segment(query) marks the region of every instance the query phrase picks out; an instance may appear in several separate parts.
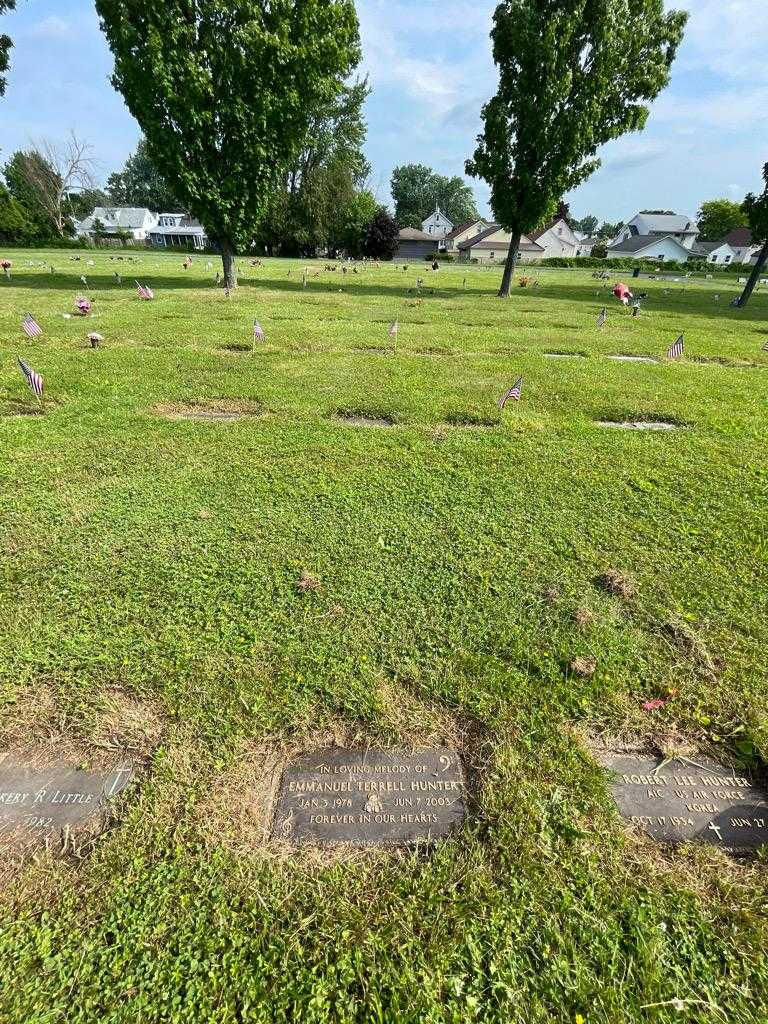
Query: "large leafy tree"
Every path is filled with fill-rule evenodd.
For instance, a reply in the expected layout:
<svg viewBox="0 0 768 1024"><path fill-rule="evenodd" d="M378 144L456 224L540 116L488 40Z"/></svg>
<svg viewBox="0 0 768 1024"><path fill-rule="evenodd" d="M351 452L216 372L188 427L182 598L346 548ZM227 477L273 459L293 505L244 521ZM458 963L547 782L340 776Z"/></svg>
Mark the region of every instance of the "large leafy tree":
<svg viewBox="0 0 768 1024"><path fill-rule="evenodd" d="M31 215L47 235L55 234L62 237L73 232L71 204L69 198L73 191L93 188L93 159L90 155L91 146L73 133L63 145L45 139L29 150L15 153L4 170L9 189L16 199L29 209Z"/></svg>
<svg viewBox="0 0 768 1024"><path fill-rule="evenodd" d="M746 226L748 222L747 216L742 205L726 198L720 198L703 202L697 216L699 234L702 240L709 241L718 241L734 229L740 227Z"/></svg>
<svg viewBox="0 0 768 1024"><path fill-rule="evenodd" d="M594 236L597 231L599 223L598 218L593 215L587 215L579 220L572 220L571 225L574 230L582 233L587 236Z"/></svg>
<svg viewBox="0 0 768 1024"><path fill-rule="evenodd" d="M26 210L12 197L7 189L0 185L0 243L23 243L33 238L35 234L35 227L29 219Z"/></svg>
<svg viewBox="0 0 768 1024"><path fill-rule="evenodd" d="M397 222L385 207L379 207L370 222L366 227L363 243L363 254L372 259L391 259L397 251L399 230Z"/></svg>
<svg viewBox="0 0 768 1024"><path fill-rule="evenodd" d="M367 80L342 86L338 96L312 113L301 149L283 177L280 189L273 195L268 212L259 227L258 240L271 251L279 251L285 255L314 255L318 248L338 249L337 231L357 201L357 194L371 170L362 150L367 131L362 108L370 91Z"/></svg>
<svg viewBox="0 0 768 1024"><path fill-rule="evenodd" d="M739 301L738 306L745 307L768 261L768 162L763 166L763 177L765 185L762 193L758 194L751 193L746 196L743 207L747 217L754 243L762 244L762 248Z"/></svg>
<svg viewBox="0 0 768 1024"><path fill-rule="evenodd" d="M7 34L0 34L0 96L5 95L6 83L5 72L8 71L10 64L10 51L12 47L12 41ZM0 0L0 15L15 9L16 0Z"/></svg>
<svg viewBox="0 0 768 1024"><path fill-rule="evenodd" d="M334 98L360 57L358 26L353 0L164 0L161 4L139 0L96 0L96 8L115 60L113 81L145 134L148 154L182 205L197 217L221 249L226 286L236 286L235 251L250 246L256 227L281 179L305 140L311 113Z"/></svg>
<svg viewBox="0 0 768 1024"><path fill-rule="evenodd" d="M448 177L437 174L430 167L419 164L409 164L395 167L391 178L390 189L395 205L395 218L400 226L420 229L424 220L438 207L456 226L479 217L471 187L459 176Z"/></svg>
<svg viewBox="0 0 768 1024"><path fill-rule="evenodd" d="M149 155L146 140L142 139L138 142L135 152L129 156L122 171L111 174L107 179L106 188L112 204L119 206L146 207L155 212L179 212L181 207L171 190L167 182Z"/></svg>
<svg viewBox="0 0 768 1024"><path fill-rule="evenodd" d="M684 12L664 12L664 0L503 0L496 8L491 36L494 60L499 70L499 91L483 108L484 129L472 159L466 162L466 172L487 181L491 187L491 206L496 217L512 237L499 295L508 297L521 237L553 213L561 197L586 179L600 164L595 154L603 143L644 126L649 112L644 102L652 99L665 87L687 18Z"/></svg>
<svg viewBox="0 0 768 1024"><path fill-rule="evenodd" d="M55 181L55 170L38 151L15 151L5 165L3 171L10 195L24 212L25 217L31 227L31 236L38 238L50 238L57 232L53 220L43 203L38 190L29 179L30 168L34 166L35 176Z"/></svg>

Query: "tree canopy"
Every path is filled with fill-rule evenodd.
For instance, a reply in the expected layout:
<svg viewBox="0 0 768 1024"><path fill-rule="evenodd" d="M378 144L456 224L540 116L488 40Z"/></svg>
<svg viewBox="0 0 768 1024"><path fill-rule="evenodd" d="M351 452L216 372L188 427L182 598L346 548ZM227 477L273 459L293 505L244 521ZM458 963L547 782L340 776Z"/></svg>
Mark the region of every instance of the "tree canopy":
<svg viewBox="0 0 768 1024"><path fill-rule="evenodd" d="M259 222L286 171L304 143L312 114L336 96L360 57L358 26L353 0L271 0L269 5L257 0L167 0L160 4L122 0L96 0L96 8L115 60L113 81L145 134L148 154L179 200L198 219L221 248L226 286L237 284L233 253L250 245Z"/></svg>
<svg viewBox="0 0 768 1024"><path fill-rule="evenodd" d="M437 174L429 167L419 164L409 164L396 167L392 173L390 189L395 205L395 218L400 226L420 229L424 220L438 207L456 226L479 217L471 187L460 176L448 177Z"/></svg>
<svg viewBox="0 0 768 1024"><path fill-rule="evenodd" d="M391 259L397 250L399 229L397 222L385 207L379 207L371 221L367 226L363 248L364 255L372 259Z"/></svg>
<svg viewBox="0 0 768 1024"><path fill-rule="evenodd" d="M703 202L697 216L699 232L701 239L707 241L718 241L734 229L740 227L746 226L748 222L748 217L741 204L735 202L726 198L720 198Z"/></svg>
<svg viewBox="0 0 768 1024"><path fill-rule="evenodd" d="M571 220L571 225L574 230L582 233L587 236L594 236L598 228L599 222L597 216L591 215L587 215L580 219Z"/></svg>
<svg viewBox="0 0 768 1024"><path fill-rule="evenodd" d="M670 68L683 35L687 15L683 12L665 12L663 0L504 0L496 7L491 34L494 60L499 70L498 92L482 109L484 128L473 157L466 165L466 173L489 182L494 216L513 237L499 294L508 295L521 235L552 215L559 200L598 168L597 148L627 132L641 130L648 117L647 101L654 98L668 83Z"/></svg>
<svg viewBox="0 0 768 1024"><path fill-rule="evenodd" d="M12 41L7 34L0 34L0 96L4 95L7 82L5 75L9 68L10 64L10 51L12 47ZM0 0L0 15L15 9L16 0Z"/></svg>
<svg viewBox="0 0 768 1024"><path fill-rule="evenodd" d="M31 233L34 237L51 238L56 232L54 222L29 174L31 166L38 176L56 182L56 171L38 151L15 151L5 165L3 171L10 195L24 211L26 219L31 228Z"/></svg>
<svg viewBox="0 0 768 1024"><path fill-rule="evenodd" d="M146 140L142 138L138 142L135 152L127 159L122 171L111 174L107 179L106 188L112 204L122 206L145 207L155 212L182 212L181 205L172 192L167 182L149 155Z"/></svg>

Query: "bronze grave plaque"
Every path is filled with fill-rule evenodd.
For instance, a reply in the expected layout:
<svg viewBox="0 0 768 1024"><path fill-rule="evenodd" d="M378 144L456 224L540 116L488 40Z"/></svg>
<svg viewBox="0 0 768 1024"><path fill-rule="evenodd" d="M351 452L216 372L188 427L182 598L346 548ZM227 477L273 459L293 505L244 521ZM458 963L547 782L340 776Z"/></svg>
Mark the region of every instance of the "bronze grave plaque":
<svg viewBox="0 0 768 1024"><path fill-rule="evenodd" d="M612 791L622 816L660 842L677 843L688 841L702 842L713 845L732 855L741 856L751 854L768 841L768 793L744 774L702 757L666 759L644 755L615 753L605 755L603 762L612 774Z"/></svg>
<svg viewBox="0 0 768 1024"><path fill-rule="evenodd" d="M465 782L462 764L456 751L445 746L413 753L391 750L328 748L303 755L285 770L282 777L273 824L273 836L294 843L373 845L405 845L433 842L454 832L461 824L465 815Z"/></svg>

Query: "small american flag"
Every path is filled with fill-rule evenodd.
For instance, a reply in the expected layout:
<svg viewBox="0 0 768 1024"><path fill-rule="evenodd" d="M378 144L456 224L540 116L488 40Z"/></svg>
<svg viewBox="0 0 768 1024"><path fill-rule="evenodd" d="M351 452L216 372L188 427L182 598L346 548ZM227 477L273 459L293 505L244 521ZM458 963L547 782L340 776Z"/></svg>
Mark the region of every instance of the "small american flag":
<svg viewBox="0 0 768 1024"><path fill-rule="evenodd" d="M597 323L598 328L602 328L605 324L607 319L607 311L604 306L600 311L598 316Z"/></svg>
<svg viewBox="0 0 768 1024"><path fill-rule="evenodd" d="M763 351L768 352L768 341L766 341L761 347L762 352Z"/></svg>
<svg viewBox="0 0 768 1024"><path fill-rule="evenodd" d="M521 398L523 379L521 376L514 384L500 399L498 404L500 409L504 409L508 401L512 400L519 401Z"/></svg>
<svg viewBox="0 0 768 1024"><path fill-rule="evenodd" d="M682 333L669 349L667 353L667 358L672 359L680 358L683 354L684 348L684 337Z"/></svg>
<svg viewBox="0 0 768 1024"><path fill-rule="evenodd" d="M145 286L136 281L137 290L138 292L139 298L146 300L151 300L155 297L152 291L148 286Z"/></svg>
<svg viewBox="0 0 768 1024"><path fill-rule="evenodd" d="M27 313L24 317L22 323L22 327L24 331L30 338L42 336L42 329L31 313Z"/></svg>
<svg viewBox="0 0 768 1024"><path fill-rule="evenodd" d="M19 365L26 379L28 385L38 399L42 399L44 386L42 376L35 371L22 359L18 358Z"/></svg>
<svg viewBox="0 0 768 1024"><path fill-rule="evenodd" d="M265 332L258 320L254 319L253 326L253 336L255 340L264 341L266 340Z"/></svg>
<svg viewBox="0 0 768 1024"><path fill-rule="evenodd" d="M388 337L397 337L399 329L399 323L395 320L390 326L388 330Z"/></svg>

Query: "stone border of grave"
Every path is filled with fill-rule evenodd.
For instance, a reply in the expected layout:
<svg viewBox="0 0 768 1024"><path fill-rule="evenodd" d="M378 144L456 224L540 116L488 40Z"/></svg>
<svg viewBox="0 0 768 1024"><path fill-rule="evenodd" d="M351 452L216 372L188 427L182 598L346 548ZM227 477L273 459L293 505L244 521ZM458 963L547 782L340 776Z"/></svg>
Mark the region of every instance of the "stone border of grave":
<svg viewBox="0 0 768 1024"><path fill-rule="evenodd" d="M267 410L259 401L248 399L197 399L168 403L157 403L152 408L153 414L172 421L225 422L234 422L246 419L257 419L267 414Z"/></svg>
<svg viewBox="0 0 768 1024"><path fill-rule="evenodd" d="M390 428L402 425L394 415L378 410L351 408L338 408L330 413L331 420L342 425L363 428Z"/></svg>

